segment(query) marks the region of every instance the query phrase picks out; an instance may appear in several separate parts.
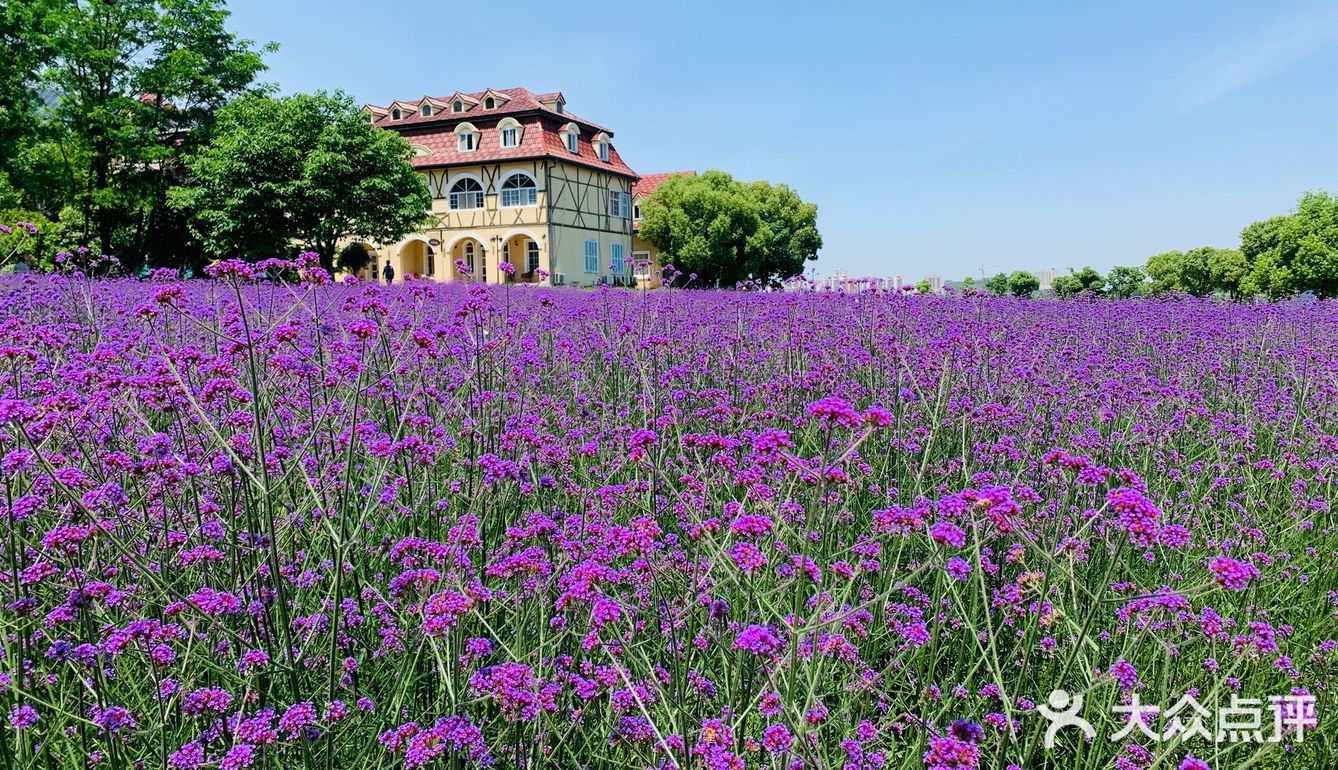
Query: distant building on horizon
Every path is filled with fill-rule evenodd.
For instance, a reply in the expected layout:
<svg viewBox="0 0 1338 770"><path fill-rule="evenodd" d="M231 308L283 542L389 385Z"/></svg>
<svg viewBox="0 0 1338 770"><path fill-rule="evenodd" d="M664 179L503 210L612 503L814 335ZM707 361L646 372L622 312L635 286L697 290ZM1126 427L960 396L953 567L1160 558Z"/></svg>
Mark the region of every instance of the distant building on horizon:
<svg viewBox="0 0 1338 770"><path fill-rule="evenodd" d="M1039 282L1039 289L1042 291L1048 291L1052 288L1054 280L1058 277L1058 271L1052 269L1044 269L1037 271L1036 276Z"/></svg>

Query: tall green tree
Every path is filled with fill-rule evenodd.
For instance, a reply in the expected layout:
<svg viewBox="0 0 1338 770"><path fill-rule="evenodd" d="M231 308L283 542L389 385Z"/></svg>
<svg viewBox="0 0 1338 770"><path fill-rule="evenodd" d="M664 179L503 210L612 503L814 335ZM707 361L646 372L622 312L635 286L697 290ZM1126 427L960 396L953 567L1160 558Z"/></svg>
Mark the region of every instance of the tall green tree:
<svg viewBox="0 0 1338 770"><path fill-rule="evenodd" d="M211 255L255 260L290 254L295 243L319 253L323 268L333 271L337 245L344 237L381 242L395 241L424 224L432 201L424 178L411 166L412 146L398 134L370 125L349 96L321 92L274 99L254 94L236 100L220 110L214 140L189 160L190 181L170 193L173 205L191 215L191 226Z"/></svg>
<svg viewBox="0 0 1338 770"><path fill-rule="evenodd" d="M0 198L13 194L17 184L15 161L26 139L34 132L41 98L38 75L54 59L55 51L51 32L59 0L23 0L19 2L0 2L0 77ZM16 198L0 202L6 205L19 203Z"/></svg>
<svg viewBox="0 0 1338 770"><path fill-rule="evenodd" d="M1012 273L1008 278L1008 290L1012 295L1020 297L1028 297L1040 289L1040 284L1039 279L1033 274L1027 271L1019 270Z"/></svg>
<svg viewBox="0 0 1338 770"><path fill-rule="evenodd" d="M1233 299L1242 299L1245 295L1245 283L1250 271L1249 262L1240 249L1211 249L1206 258L1209 281L1215 291L1224 293Z"/></svg>
<svg viewBox="0 0 1338 770"><path fill-rule="evenodd" d="M1150 257L1146 263L1145 270L1151 281L1150 291L1154 294L1177 292L1198 296L1208 296L1219 288L1215 280L1212 265L1217 263L1220 271L1230 258L1230 255L1218 255L1221 250L1211 247L1197 247L1184 252L1176 251L1167 252Z"/></svg>
<svg viewBox="0 0 1338 770"><path fill-rule="evenodd" d="M1075 271L1070 267L1068 275L1056 277L1052 283L1052 289L1059 297L1066 297L1084 294L1100 296L1106 292L1106 277L1090 266L1085 266L1080 270Z"/></svg>
<svg viewBox="0 0 1338 770"><path fill-rule="evenodd" d="M173 225L164 201L167 188L180 179L181 161L208 139L215 111L231 98L248 90L264 67L260 50L226 29L228 14L221 0L64 0L50 17L50 42L56 56L44 74L56 101L52 118L62 130L54 140L60 143L72 194L92 232L84 234L106 253L119 252L132 263L144 254L150 234ZM179 221L174 232L186 234Z"/></svg>
<svg viewBox="0 0 1338 770"><path fill-rule="evenodd" d="M1052 281L1051 289L1058 297L1070 297L1079 294L1082 290L1082 283L1074 276L1070 274L1057 276Z"/></svg>
<svg viewBox="0 0 1338 770"><path fill-rule="evenodd" d="M1003 296L1009 293L1009 276L1005 273L1001 272L986 279L984 283L985 288L988 292L997 296Z"/></svg>
<svg viewBox="0 0 1338 770"><path fill-rule="evenodd" d="M1108 295L1115 298L1124 299L1142 295L1147 287L1147 276L1142 268L1131 266L1116 266L1110 270L1106 278L1106 282L1108 289Z"/></svg>
<svg viewBox="0 0 1338 770"><path fill-rule="evenodd" d="M686 273L697 273L699 286L730 286L748 278L774 287L786 278L803 273L804 263L814 259L823 242L816 226L817 206L802 200L790 187L763 182L741 183L722 171L708 171L700 175L672 177L658 188L655 194L642 204L641 236L657 246L664 258Z"/></svg>
<svg viewBox="0 0 1338 770"><path fill-rule="evenodd" d="M1308 192L1301 198L1292 214L1253 223L1242 232L1241 252L1244 260L1249 266L1247 276L1242 279L1242 291L1263 293L1275 298L1308 291L1320 297L1338 297L1338 197L1325 192Z"/></svg>

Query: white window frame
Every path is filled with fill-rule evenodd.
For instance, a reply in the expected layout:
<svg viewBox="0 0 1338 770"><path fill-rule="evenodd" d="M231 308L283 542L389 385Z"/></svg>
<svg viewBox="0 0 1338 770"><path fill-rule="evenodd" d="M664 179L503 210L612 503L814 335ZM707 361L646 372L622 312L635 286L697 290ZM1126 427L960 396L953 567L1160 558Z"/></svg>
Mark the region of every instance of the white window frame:
<svg viewBox="0 0 1338 770"><path fill-rule="evenodd" d="M649 270L649 264L651 261L650 251L632 251L632 259L634 264L633 277L640 279L649 279L650 275L649 272L635 272L638 270ZM641 263L646 266L640 268Z"/></svg>
<svg viewBox="0 0 1338 770"><path fill-rule="evenodd" d="M630 214L630 206L628 198L628 193L622 191L610 190L608 194L608 213L610 217L627 218Z"/></svg>
<svg viewBox="0 0 1338 770"><path fill-rule="evenodd" d="M457 99L453 102L452 109L454 113L460 113L464 112L464 105L462 100Z"/></svg>
<svg viewBox="0 0 1338 770"><path fill-rule="evenodd" d="M610 153L609 149L610 145L606 140L599 143L598 152L600 160L607 163L610 159Z"/></svg>
<svg viewBox="0 0 1338 770"><path fill-rule="evenodd" d="M514 148L519 146L519 126L508 125L502 128L500 132L501 140L501 146L504 148Z"/></svg>
<svg viewBox="0 0 1338 770"><path fill-rule="evenodd" d="M398 120L402 119L402 110L398 108L394 108L391 112L391 120Z"/></svg>
<svg viewBox="0 0 1338 770"><path fill-rule="evenodd" d="M598 240L588 239L584 243L584 265L586 273L599 273L599 244Z"/></svg>
<svg viewBox="0 0 1338 770"><path fill-rule="evenodd" d="M498 187L501 205L506 208L513 208L537 205L537 181L527 172L516 170L504 177ZM530 181L530 186L526 187L508 188L507 183L518 177L522 177Z"/></svg>
<svg viewBox="0 0 1338 770"><path fill-rule="evenodd" d="M539 269L540 261L540 250L537 242L531 239L526 241L526 272L531 274Z"/></svg>
<svg viewBox="0 0 1338 770"><path fill-rule="evenodd" d="M448 203L449 209L454 211L465 210L478 210L484 208L484 196L485 190L482 182L471 175L458 177L453 181L448 189ZM478 190L462 190L458 191L454 188L467 182L471 182L478 186ZM475 196L467 200L478 205L472 206L463 206L458 205L466 195Z"/></svg>
<svg viewBox="0 0 1338 770"><path fill-rule="evenodd" d="M430 117L432 114L432 108L430 104L425 104L420 107L420 115L423 117Z"/></svg>
<svg viewBox="0 0 1338 770"><path fill-rule="evenodd" d="M457 134L458 151L462 153L469 153L477 150L478 142L476 133L468 131L464 131Z"/></svg>
<svg viewBox="0 0 1338 770"><path fill-rule="evenodd" d="M579 154L579 134L574 131L567 131L566 144L568 151L575 154Z"/></svg>

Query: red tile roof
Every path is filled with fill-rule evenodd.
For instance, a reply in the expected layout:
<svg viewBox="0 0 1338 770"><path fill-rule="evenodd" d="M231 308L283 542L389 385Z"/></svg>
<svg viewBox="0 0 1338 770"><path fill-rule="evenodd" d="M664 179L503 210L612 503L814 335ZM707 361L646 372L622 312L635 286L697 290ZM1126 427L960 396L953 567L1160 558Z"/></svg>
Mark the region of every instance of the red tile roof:
<svg viewBox="0 0 1338 770"><path fill-rule="evenodd" d="M502 148L499 127L471 121L480 134L476 150L462 153L458 146L458 139L453 127L434 127L424 130L402 132L406 140L419 149L411 161L416 168L428 168L458 165L470 165L501 161L552 158L630 177L638 176L622 160L616 148L610 145L608 161L602 161L592 143L593 135L582 133L578 140L578 153L574 154L567 149L561 128L565 123L534 116L521 121L522 130L518 147Z"/></svg>
<svg viewBox="0 0 1338 770"><path fill-rule="evenodd" d="M545 106L539 100L560 96L558 92L536 96L524 88L506 89L490 89L492 93L507 96L508 100L497 105L491 110L484 108L483 99L489 90L472 93L455 92L477 102L474 106L466 103L466 110L458 113L446 109L426 117L416 113L394 120L387 115L376 119L375 124L389 129L418 124L451 123L475 120L485 116L498 118L524 112L539 111L571 121L594 132L605 131L612 135L612 130L564 111L560 113ZM440 97L424 97L448 105L455 94ZM400 104L420 105L422 98L410 100L399 100ZM366 105L368 109L376 105Z"/></svg>
<svg viewBox="0 0 1338 770"><path fill-rule="evenodd" d="M635 184L633 190L633 198L639 198L649 197L662 184L670 178L676 176L689 176L696 175L695 171L688 170L674 172L650 174L642 176Z"/></svg>
<svg viewBox="0 0 1338 770"><path fill-rule="evenodd" d="M412 160L416 169L540 158L553 158L632 177L638 176L622 160L616 148L610 143L609 161L601 160L592 141L599 132L612 133L603 127L564 112L560 113L541 105L538 98L523 88L499 90L494 88L491 93L507 95L510 99L491 110L484 109L482 99L486 91L465 95L479 100L478 104L460 113L443 112L427 117L416 115L394 120L388 116L375 119L374 124L398 132L419 150ZM523 127L518 147L502 148L498 123L505 117L513 117ZM459 152L456 128L467 121L480 133L476 149L471 152ZM581 130L578 141L578 154L568 152L561 129L569 123L575 123ZM368 105L365 109L375 115L384 109ZM449 102L449 95L441 100ZM556 94L540 95L547 98Z"/></svg>

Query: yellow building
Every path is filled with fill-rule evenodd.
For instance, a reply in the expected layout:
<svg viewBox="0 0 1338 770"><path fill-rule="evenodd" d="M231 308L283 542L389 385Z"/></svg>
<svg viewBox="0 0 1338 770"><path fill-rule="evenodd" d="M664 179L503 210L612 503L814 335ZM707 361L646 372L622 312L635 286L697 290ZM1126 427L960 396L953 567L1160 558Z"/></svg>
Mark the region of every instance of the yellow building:
<svg viewBox="0 0 1338 770"><path fill-rule="evenodd" d="M366 105L363 109L375 125L400 133L415 149L414 166L426 176L432 197L432 225L394 244L363 244L374 255L377 278L389 262L398 281L407 275L441 280L467 279L495 283L511 282L587 286L605 283L632 284L632 190L638 176L621 160L608 129L568 113L562 93L532 94L523 87L395 102L385 107Z"/></svg>
<svg viewBox="0 0 1338 770"><path fill-rule="evenodd" d="M662 265L657 248L648 241L643 240L639 235L641 212L641 204L654 193L659 186L673 176L695 175L695 171L681 171L675 172L650 174L639 178L633 187L633 244L632 248L636 285L642 288L659 288L662 284Z"/></svg>

